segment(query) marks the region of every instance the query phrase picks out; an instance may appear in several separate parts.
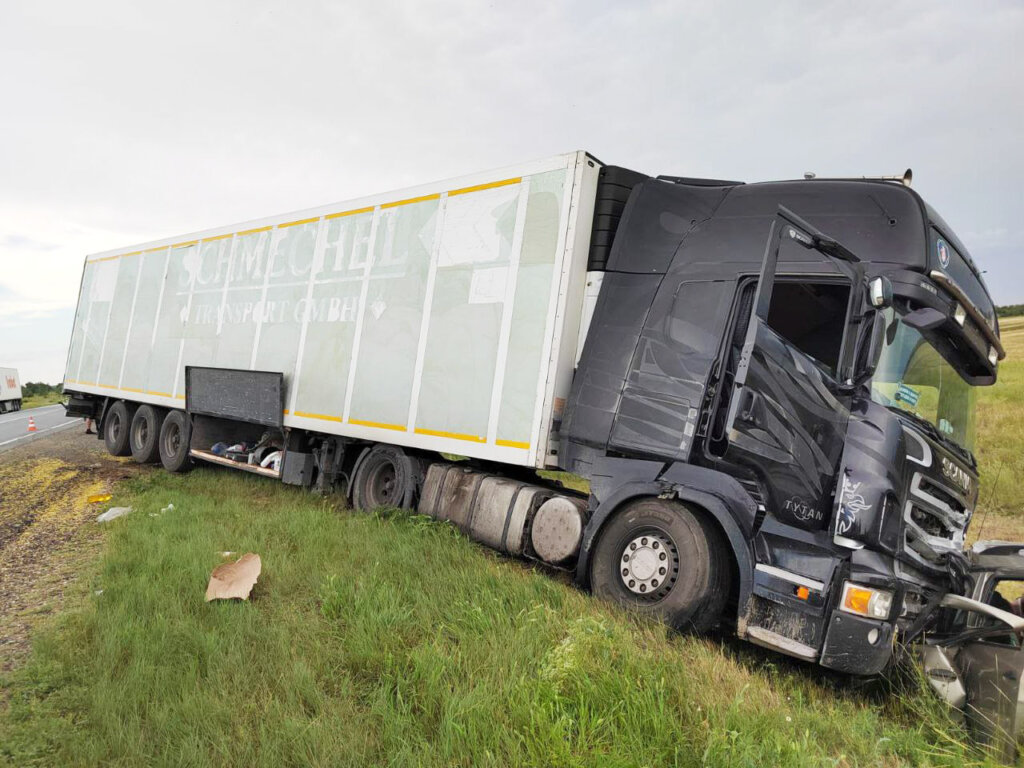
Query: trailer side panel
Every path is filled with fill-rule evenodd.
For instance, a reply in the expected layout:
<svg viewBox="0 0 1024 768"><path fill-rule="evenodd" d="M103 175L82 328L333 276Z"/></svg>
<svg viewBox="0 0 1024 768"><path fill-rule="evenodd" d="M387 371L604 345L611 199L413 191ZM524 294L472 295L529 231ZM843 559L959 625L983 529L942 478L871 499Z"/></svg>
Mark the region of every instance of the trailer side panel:
<svg viewBox="0 0 1024 768"><path fill-rule="evenodd" d="M285 426L540 467L556 455L549 443L553 412L567 393L584 283L598 164L580 152L505 170L250 223L90 257L86 262L66 376L67 389L183 408L185 366L278 371L286 376Z"/></svg>

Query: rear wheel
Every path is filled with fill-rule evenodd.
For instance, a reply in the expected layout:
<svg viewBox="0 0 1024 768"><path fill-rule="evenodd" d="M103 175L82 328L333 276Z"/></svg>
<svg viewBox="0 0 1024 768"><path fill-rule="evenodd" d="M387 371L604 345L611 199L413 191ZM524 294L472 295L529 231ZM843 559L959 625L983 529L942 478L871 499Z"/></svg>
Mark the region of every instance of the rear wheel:
<svg viewBox="0 0 1024 768"><path fill-rule="evenodd" d="M596 595L658 618L674 628L699 632L707 631L717 623L728 601L731 576L731 560L721 533L712 523L682 504L660 499L644 499L632 503L614 516L601 533L591 560L591 586Z"/></svg>
<svg viewBox="0 0 1024 768"><path fill-rule="evenodd" d="M131 452L129 437L130 427L135 410L135 406L124 401L117 401L109 407L103 418L103 429L105 445L109 453L115 456L128 456Z"/></svg>
<svg viewBox="0 0 1024 768"><path fill-rule="evenodd" d="M159 436L165 413L163 409L148 405L142 405L137 410L132 420L129 435L130 451L134 460L139 463L151 463L159 460Z"/></svg>
<svg viewBox="0 0 1024 768"><path fill-rule="evenodd" d="M193 461L190 455L191 424L185 412L178 410L173 410L168 413L164 419L159 434L159 457L164 468L171 472L185 472L192 468Z"/></svg>
<svg viewBox="0 0 1024 768"><path fill-rule="evenodd" d="M368 450L358 464L352 483L352 503L355 508L368 511L380 507L411 508L415 501L417 491L422 481L423 464L419 458L410 456L397 446L377 445Z"/></svg>

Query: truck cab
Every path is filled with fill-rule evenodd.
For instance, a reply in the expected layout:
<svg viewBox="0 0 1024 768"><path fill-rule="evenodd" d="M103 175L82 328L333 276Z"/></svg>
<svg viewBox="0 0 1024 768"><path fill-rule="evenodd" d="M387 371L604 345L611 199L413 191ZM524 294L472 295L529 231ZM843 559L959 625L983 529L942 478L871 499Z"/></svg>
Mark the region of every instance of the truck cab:
<svg viewBox="0 0 1024 768"><path fill-rule="evenodd" d="M729 598L715 598L742 638L833 669L859 674L875 674L889 664L896 639L907 640L934 625L943 596L959 587L950 579L951 560L960 558L978 495L974 407L976 388L994 383L1002 348L992 299L965 247L937 213L905 184L879 180L805 180L754 184L674 178L639 179L606 167L610 181L632 183L603 267L602 284L559 432L562 467L591 479L593 513L585 533L576 577L599 593L659 614L671 599L632 565L646 535L676 564L685 560L677 542L648 515L634 531L622 530L622 510L646 497L700 517L711 545L697 549L710 570L728 570ZM697 616L670 607L673 619L694 625Z"/></svg>

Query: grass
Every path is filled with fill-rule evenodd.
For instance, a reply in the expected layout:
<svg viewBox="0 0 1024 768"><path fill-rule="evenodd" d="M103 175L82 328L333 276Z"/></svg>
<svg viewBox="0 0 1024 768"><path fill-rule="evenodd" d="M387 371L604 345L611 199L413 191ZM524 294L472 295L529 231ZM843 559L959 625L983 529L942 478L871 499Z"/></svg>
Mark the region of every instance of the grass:
<svg viewBox="0 0 1024 768"><path fill-rule="evenodd" d="M1007 351L1007 358L1000 364L997 385L979 390L977 452L981 475L981 494L975 534L983 533L987 539L992 537L990 529L1020 538L1024 524L1020 518L1024 510L1024 485L1019 481L1024 475L1024 354L1024 317L1010 317L1000 319L1002 341ZM986 513L991 513L991 518L986 520Z"/></svg>
<svg viewBox="0 0 1024 768"><path fill-rule="evenodd" d="M850 682L737 643L681 636L603 605L545 572L499 557L468 541L449 526L402 514L355 515L300 490L225 471L204 468L184 477L152 472L122 484L112 504L131 504L135 512L109 525L104 556L85 569L74 605L38 634L30 661L1 682L9 704L0 710L0 759L15 765L395 765L449 766L708 765L737 766L962 765L975 759L940 704L927 695L878 696L856 691ZM250 602L203 603L206 581L222 550L260 553L264 569Z"/></svg>
<svg viewBox="0 0 1024 768"><path fill-rule="evenodd" d="M22 401L22 409L24 410L56 404L61 402L63 395L56 392L50 392L45 394L25 397Z"/></svg>

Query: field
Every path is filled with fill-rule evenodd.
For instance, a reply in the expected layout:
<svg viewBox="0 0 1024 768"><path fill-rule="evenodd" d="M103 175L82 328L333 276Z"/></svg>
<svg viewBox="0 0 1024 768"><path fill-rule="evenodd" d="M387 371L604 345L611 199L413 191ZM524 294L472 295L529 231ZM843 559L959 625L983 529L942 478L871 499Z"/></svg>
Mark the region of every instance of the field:
<svg viewBox="0 0 1024 768"><path fill-rule="evenodd" d="M22 409L30 409L55 404L60 402L62 398L62 394L55 392L50 392L42 395L34 395L23 398L22 405Z"/></svg>
<svg viewBox="0 0 1024 768"><path fill-rule="evenodd" d="M95 440L76 434L77 454L46 456L44 440L32 445L37 456L0 468L0 599L0 663L5 649L25 645L17 661L0 667L0 761L15 765L533 765L695 765L740 766L964 765L983 762L941 704L906 679L863 686L723 637L695 638L671 633L582 595L558 574L506 559L473 544L445 525L401 513L353 514L335 498L324 499L268 481L208 467L178 477L106 457ZM1002 321L1010 359L1002 365L999 385L980 397L979 450L984 488L972 536L1024 539L1021 450L1024 434L1024 317ZM204 603L205 582L224 551L260 553L264 571L249 603ZM104 528L90 522L97 510L126 503L136 511ZM25 580L4 586L14 555L36 563ZM114 499L92 509L84 501L101 475ZM32 488L48 476L60 503L35 503Z"/></svg>
<svg viewBox="0 0 1024 768"><path fill-rule="evenodd" d="M925 694L883 695L735 642L676 635L602 605L546 572L488 553L446 526L403 514L356 515L294 488L207 468L183 477L148 471L121 483L112 504L130 504L136 511L106 528L103 555L83 561L70 605L38 632L32 657L3 680L8 709L0 714L0 757L15 765L566 765L960 765L973 759L941 706ZM250 603L203 603L206 579L225 551L260 553L264 570Z"/></svg>
<svg viewBox="0 0 1024 768"><path fill-rule="evenodd" d="M978 514L975 519L973 536L985 538L1020 537L1019 529L1024 533L1024 525L1019 521L1024 512L1024 485L1019 481L1024 475L1024 316L1000 318L1001 336L1007 351L1007 359L1000 364L998 384L979 391L977 451L981 472L981 495Z"/></svg>

